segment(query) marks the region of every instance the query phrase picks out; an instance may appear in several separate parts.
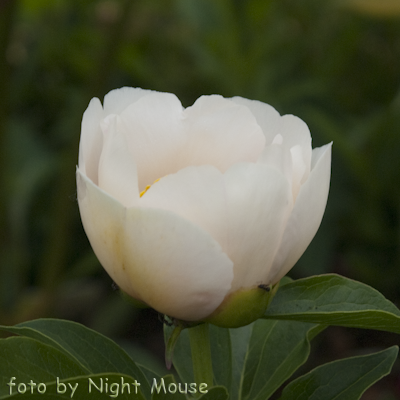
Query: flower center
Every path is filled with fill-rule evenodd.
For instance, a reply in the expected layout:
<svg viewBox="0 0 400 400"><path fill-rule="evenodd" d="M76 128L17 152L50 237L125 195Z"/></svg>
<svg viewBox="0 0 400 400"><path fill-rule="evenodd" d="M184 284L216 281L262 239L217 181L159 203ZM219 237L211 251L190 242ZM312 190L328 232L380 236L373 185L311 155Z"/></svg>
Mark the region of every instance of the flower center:
<svg viewBox="0 0 400 400"><path fill-rule="evenodd" d="M149 189L152 185L147 185L143 191L141 192L140 193L140 197L142 197ZM153 184L159 181L162 178L159 178L157 179L153 182Z"/></svg>

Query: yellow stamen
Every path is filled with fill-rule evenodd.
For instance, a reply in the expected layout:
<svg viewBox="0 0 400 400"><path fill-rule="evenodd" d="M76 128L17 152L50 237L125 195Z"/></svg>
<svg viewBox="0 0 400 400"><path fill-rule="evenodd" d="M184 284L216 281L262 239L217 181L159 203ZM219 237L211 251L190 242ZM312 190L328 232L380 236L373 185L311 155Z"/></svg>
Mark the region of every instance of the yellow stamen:
<svg viewBox="0 0 400 400"><path fill-rule="evenodd" d="M143 191L141 192L140 193L140 197L142 197L149 189L152 185L147 185ZM159 178L157 179L153 182L153 184L159 181L162 178Z"/></svg>

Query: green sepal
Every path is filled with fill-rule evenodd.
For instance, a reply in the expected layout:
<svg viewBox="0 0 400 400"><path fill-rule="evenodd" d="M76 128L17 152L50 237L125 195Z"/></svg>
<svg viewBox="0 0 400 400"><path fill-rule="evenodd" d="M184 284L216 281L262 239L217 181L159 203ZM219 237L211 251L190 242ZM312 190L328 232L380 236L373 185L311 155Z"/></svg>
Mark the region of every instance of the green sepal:
<svg viewBox="0 0 400 400"><path fill-rule="evenodd" d="M239 290L227 296L222 303L205 321L217 326L225 328L238 328L249 324L263 316L272 300L279 286L279 281L277 284L271 287L262 285L249 289Z"/></svg>

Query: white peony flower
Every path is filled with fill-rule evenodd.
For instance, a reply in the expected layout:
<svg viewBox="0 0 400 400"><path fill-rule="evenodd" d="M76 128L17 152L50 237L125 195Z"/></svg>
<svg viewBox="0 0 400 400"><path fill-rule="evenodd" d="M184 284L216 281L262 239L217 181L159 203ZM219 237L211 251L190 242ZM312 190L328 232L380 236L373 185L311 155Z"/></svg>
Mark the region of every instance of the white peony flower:
<svg viewBox="0 0 400 400"><path fill-rule="evenodd" d="M184 109L176 95L134 88L124 88L111 91L104 97L104 107L97 98L92 99L83 117L77 173L78 200L84 228L96 255L113 280L130 296L174 318L189 321L208 320L226 326L239 326L258 318L266 309L259 297L266 293L258 285L274 285L292 268L310 243L320 224L326 205L330 180L331 144L312 150L309 129L303 121L292 115L280 116L276 110L267 104L238 97L227 99L217 95L200 97L192 106ZM241 311L237 309L239 303L245 305ZM251 307L256 308L255 317Z"/></svg>

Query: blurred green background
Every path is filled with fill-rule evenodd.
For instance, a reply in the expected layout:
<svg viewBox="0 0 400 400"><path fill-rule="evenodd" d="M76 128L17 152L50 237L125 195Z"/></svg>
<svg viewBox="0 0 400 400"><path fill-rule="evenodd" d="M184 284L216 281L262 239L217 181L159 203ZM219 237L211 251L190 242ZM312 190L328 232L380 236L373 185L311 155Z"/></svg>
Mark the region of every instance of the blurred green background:
<svg viewBox="0 0 400 400"><path fill-rule="evenodd" d="M218 93L226 97L237 95L270 103L282 114L294 114L306 121L311 130L314 147L333 141L332 183L327 209L320 229L312 244L290 274L294 278L328 272L336 272L371 285L396 304L400 302L400 0L130 0L0 0L0 324L12 324L39 317L55 317L75 320L117 339L140 359L152 357L160 364L163 348L161 333L162 325L153 311L137 311L112 288L112 283L95 258L81 225L76 199L75 176L82 114L93 96L101 98L110 90L122 86L135 86L176 93L186 107L202 94ZM395 335L331 327L318 340L310 365L398 342ZM390 378L365 394L365 399L400 399L399 364Z"/></svg>

